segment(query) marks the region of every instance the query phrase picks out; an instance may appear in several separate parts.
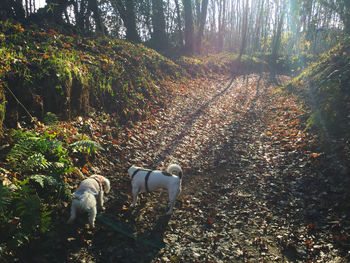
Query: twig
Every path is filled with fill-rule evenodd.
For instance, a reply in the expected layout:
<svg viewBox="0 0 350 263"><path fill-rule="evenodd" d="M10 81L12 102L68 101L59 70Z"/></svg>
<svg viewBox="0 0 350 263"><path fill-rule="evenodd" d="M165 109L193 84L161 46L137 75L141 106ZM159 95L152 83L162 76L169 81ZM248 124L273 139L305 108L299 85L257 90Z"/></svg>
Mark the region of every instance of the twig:
<svg viewBox="0 0 350 263"><path fill-rule="evenodd" d="M26 108L18 99L9 87L5 85L5 86L12 95L19 105L21 105L21 106L29 116L31 119L32 122L34 119L34 118Z"/></svg>

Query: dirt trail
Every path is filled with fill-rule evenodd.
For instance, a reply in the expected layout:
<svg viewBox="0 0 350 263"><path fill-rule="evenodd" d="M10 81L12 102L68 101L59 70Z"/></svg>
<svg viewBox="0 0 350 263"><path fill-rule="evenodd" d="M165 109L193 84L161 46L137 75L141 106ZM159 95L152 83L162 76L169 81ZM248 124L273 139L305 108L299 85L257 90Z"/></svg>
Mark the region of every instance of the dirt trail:
<svg viewBox="0 0 350 263"><path fill-rule="evenodd" d="M235 78L219 77L191 83L184 88L174 90L167 108L154 110L152 117L129 129L122 131L116 139L120 144L105 144L106 151L98 161L98 172L111 177L113 190L106 203L107 210L99 215L121 230L163 247L156 248L130 238L99 221L94 231L85 230L83 218L72 228L62 225L58 232L52 231L50 240L44 244L40 240L32 250L33 262L45 262L49 259L53 262L296 262L345 262L349 259L347 235L349 229L348 214L331 205L339 197L329 189L322 174L315 169L319 161L319 155L308 150L307 145L315 137L305 132L303 124L304 116L295 99L285 97L276 91L276 85L272 85L268 75L249 75ZM177 202L173 215L169 217L165 216L168 204L166 192L144 194L134 212L128 208L131 202L129 177L125 174L129 164L137 164L154 169L164 169L171 161L184 166L183 190ZM67 212L63 212L62 218L68 217ZM39 252L52 250L52 254Z"/></svg>

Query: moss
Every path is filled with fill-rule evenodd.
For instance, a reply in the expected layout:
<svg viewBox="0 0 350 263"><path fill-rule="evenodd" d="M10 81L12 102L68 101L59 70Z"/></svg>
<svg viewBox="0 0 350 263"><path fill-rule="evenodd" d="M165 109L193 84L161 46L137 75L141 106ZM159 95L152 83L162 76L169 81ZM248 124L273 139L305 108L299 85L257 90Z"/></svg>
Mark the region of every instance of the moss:
<svg viewBox="0 0 350 263"><path fill-rule="evenodd" d="M10 86L19 98L31 111L33 107L32 97L39 95L43 101L44 110L52 112L60 116L72 116L66 112L77 114L86 114L91 107L102 109L123 114L125 108L134 108L138 103L142 112L148 110L147 104L159 101L161 95L155 84L171 77L178 78L185 75L185 71L178 65L153 50L149 49L142 45L135 45L119 39L94 39L84 38L74 35L69 36L58 33L54 30L42 31L32 27L24 28L20 24L15 25L9 22L0 22L0 38L5 41L0 41L0 82ZM16 104L10 100L9 107L16 110ZM136 92L139 87L143 88ZM143 98L144 102L140 103Z"/></svg>
<svg viewBox="0 0 350 263"><path fill-rule="evenodd" d="M0 137L4 136L3 135L3 128L2 130L3 123L5 119L6 107L6 102L4 94L4 92L3 88L0 87Z"/></svg>
<svg viewBox="0 0 350 263"><path fill-rule="evenodd" d="M345 137L349 136L348 131L350 127L348 112L350 112L350 106L348 102L350 97L350 79L349 75L350 71L350 45L338 45L331 50L322 54L319 60L307 67L300 75L295 78L286 86L287 90L297 94L312 111L308 120L308 126L319 130L322 135L326 137Z"/></svg>

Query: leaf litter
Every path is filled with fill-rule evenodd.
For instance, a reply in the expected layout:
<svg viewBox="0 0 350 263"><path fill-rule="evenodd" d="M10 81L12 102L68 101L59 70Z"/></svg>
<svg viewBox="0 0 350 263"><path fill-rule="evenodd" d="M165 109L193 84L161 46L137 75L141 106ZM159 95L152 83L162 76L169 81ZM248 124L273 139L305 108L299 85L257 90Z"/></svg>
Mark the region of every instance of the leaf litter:
<svg viewBox="0 0 350 263"><path fill-rule="evenodd" d="M349 258L349 210L343 207L347 195L340 195L337 186L329 183L331 179L325 170L330 160L313 146L319 139L305 127L305 112L301 110L296 98L276 92L277 85L270 82L269 76L252 74L234 78L223 76L212 76L205 79L196 79L182 83L169 82L160 88L166 90L167 95L164 99L164 106L156 105L146 119L131 126L116 127L110 115L77 118L75 122L67 124L67 133L75 131L84 127L85 133L101 144L105 151L100 153L94 164L84 168L86 173L98 172L111 178L112 193L107 196L106 211L99 214L138 237L163 244L163 248L155 249L127 237L100 223L94 231L86 231L81 224L72 228L63 226L60 233L52 232L50 242L32 247L32 254L43 262L51 255L39 253L44 248L59 244L55 249L61 253L55 261L80 262L347 262ZM132 163L152 169L165 169L169 163L178 163L184 168L183 189L176 203L176 209L171 217L164 216L168 205L167 192L142 194L138 204L134 210L130 209L131 199L131 186L126 171ZM69 211L64 211L62 217L67 218ZM286 77L279 77L280 82L286 81Z"/></svg>

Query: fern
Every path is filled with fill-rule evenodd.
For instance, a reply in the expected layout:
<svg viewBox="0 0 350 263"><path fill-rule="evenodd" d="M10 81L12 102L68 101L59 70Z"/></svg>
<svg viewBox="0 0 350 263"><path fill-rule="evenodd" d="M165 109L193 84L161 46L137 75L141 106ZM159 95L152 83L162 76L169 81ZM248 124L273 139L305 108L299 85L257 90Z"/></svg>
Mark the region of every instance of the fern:
<svg viewBox="0 0 350 263"><path fill-rule="evenodd" d="M32 232L38 230L45 231L49 229L51 219L49 215L53 212L48 210L46 205L42 204L42 203L39 197L36 193L34 188L28 183L29 179L21 181L15 181L17 189L14 193L15 209L14 214L19 217L21 222L19 232L16 238L18 243L22 243L28 239Z"/></svg>
<svg viewBox="0 0 350 263"><path fill-rule="evenodd" d="M39 184L42 187L40 188L44 188L45 186L46 176L40 174L36 174L29 177L30 180L35 182Z"/></svg>
<svg viewBox="0 0 350 263"><path fill-rule="evenodd" d="M39 184L42 188L49 187L54 187L54 188L60 185L60 183L54 178L53 177L40 174L34 174L36 175L31 175L29 178L30 180L35 182Z"/></svg>
<svg viewBox="0 0 350 263"><path fill-rule="evenodd" d="M6 186L0 185L0 218L2 218L6 212L7 208L11 201L10 197L10 193L11 193L8 187Z"/></svg>
<svg viewBox="0 0 350 263"><path fill-rule="evenodd" d="M7 155L7 158L10 162L15 163L20 162L24 159L26 159L35 152L34 148L39 139L38 137L30 137L26 138L21 138L13 147Z"/></svg>
<svg viewBox="0 0 350 263"><path fill-rule="evenodd" d="M104 150L102 146L97 142L89 140L80 140L82 141L78 141L69 145L68 148L72 150L74 152L81 152L94 153L98 150Z"/></svg>
<svg viewBox="0 0 350 263"><path fill-rule="evenodd" d="M64 154L64 150L61 141L57 140L53 140L42 136L39 137L34 134L35 133L23 132L19 130L11 133L12 137L15 143L13 147L8 154L7 157L8 160L14 163L21 161L36 153L40 153L46 156L46 158L55 160L59 159L60 156Z"/></svg>
<svg viewBox="0 0 350 263"><path fill-rule="evenodd" d="M49 112L47 112L45 116L43 122L44 120L44 123L48 125L52 124L56 124L58 122L58 118L56 114Z"/></svg>
<svg viewBox="0 0 350 263"><path fill-rule="evenodd" d="M32 137L36 137L36 134L31 132L24 132L21 130L13 130L12 132L11 130L11 135L14 141L17 142L23 139L29 138Z"/></svg>
<svg viewBox="0 0 350 263"><path fill-rule="evenodd" d="M22 227L24 232L28 233L40 223L41 215L41 203L39 197L36 195L31 194L29 195L20 196L21 200L21 201L17 203L16 208L17 212L21 219Z"/></svg>
<svg viewBox="0 0 350 263"><path fill-rule="evenodd" d="M44 172L48 170L49 164L44 155L40 153L36 153L32 155L22 164L21 169L22 171L35 172Z"/></svg>
<svg viewBox="0 0 350 263"><path fill-rule="evenodd" d="M53 158L55 158L63 152L62 142L58 140L53 140L45 138L40 138L40 140L38 140L35 146L35 150L43 154L48 157Z"/></svg>
<svg viewBox="0 0 350 263"><path fill-rule="evenodd" d="M50 214L54 211L50 210L46 210L48 209L45 207L43 207L42 215L41 219L41 223L40 230L41 232L45 232L50 229L52 219L51 221L51 219Z"/></svg>
<svg viewBox="0 0 350 263"><path fill-rule="evenodd" d="M67 172L68 172L69 167L67 167L64 163L60 162L51 162L49 163L48 164L48 174L52 176L59 176Z"/></svg>
<svg viewBox="0 0 350 263"><path fill-rule="evenodd" d="M63 146L62 142L54 139L46 134L43 136L28 132L18 130L11 133L13 146L7 155L7 159L12 165L12 169L20 174L19 178L27 178L21 181L15 179L16 190L12 191L7 187L0 185L0 250L4 243L10 249L23 245L30 237L38 231L44 232L48 230L51 224L51 211L47 210L48 204L58 203L56 201L69 200L71 195L69 188L63 177L72 169L70 160L66 155L67 151ZM98 149L96 146L92 146L88 149L91 151Z"/></svg>
<svg viewBox="0 0 350 263"><path fill-rule="evenodd" d="M15 170L22 172L26 171L31 172L47 171L50 166L50 162L48 160L54 161L58 161L63 158L60 157L65 154L61 141L48 139L43 137L33 137L31 133L27 134L22 132L18 132L13 134L14 138L16 142L15 144L7 155L7 159L15 166ZM18 163L22 163L22 165L18 165Z"/></svg>
<svg viewBox="0 0 350 263"><path fill-rule="evenodd" d="M55 178L52 176L48 176L40 174L34 174L36 175L32 175L28 178L33 182L36 182L41 187L41 191L38 190L40 197L45 199L46 201L51 202L55 202L58 200L63 200L61 199L67 200L70 198L71 194L70 190L66 186L64 181L60 180L59 178Z"/></svg>

